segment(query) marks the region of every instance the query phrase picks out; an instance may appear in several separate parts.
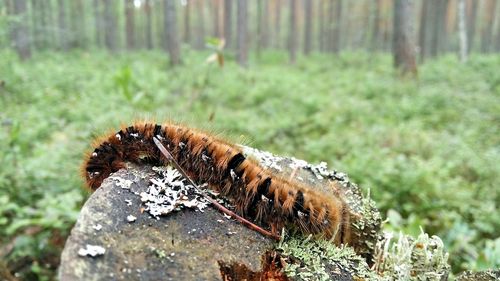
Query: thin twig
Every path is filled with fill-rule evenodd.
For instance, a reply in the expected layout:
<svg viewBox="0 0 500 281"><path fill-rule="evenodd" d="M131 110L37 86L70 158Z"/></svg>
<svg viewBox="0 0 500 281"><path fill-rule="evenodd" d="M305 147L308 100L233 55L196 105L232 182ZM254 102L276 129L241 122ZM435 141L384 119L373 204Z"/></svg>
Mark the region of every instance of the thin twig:
<svg viewBox="0 0 500 281"><path fill-rule="evenodd" d="M154 142L160 151L175 168L188 180L190 184L196 188L204 197L207 200L211 203L220 211L228 215L241 223L245 226L260 233L264 235L272 238L279 241L281 236L275 234L260 227L233 212L229 210L212 198L204 193L198 186L187 174L178 164L171 154L156 137L152 137Z"/></svg>

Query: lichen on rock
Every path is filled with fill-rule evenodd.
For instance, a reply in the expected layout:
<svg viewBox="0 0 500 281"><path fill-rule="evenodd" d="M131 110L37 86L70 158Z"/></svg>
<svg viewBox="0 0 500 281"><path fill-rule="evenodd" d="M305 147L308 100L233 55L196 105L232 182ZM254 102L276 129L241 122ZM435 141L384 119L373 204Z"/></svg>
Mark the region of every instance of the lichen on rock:
<svg viewBox="0 0 500 281"><path fill-rule="evenodd" d="M352 247L346 246L338 247L326 240L315 240L310 237L292 237L282 241L275 247L281 254L286 263L284 270L287 276L294 280L310 281L316 280L385 280L370 269L365 259L356 253Z"/></svg>
<svg viewBox="0 0 500 281"><path fill-rule="evenodd" d="M429 281L436 281L447 280L450 269L448 262L449 255L444 248L442 240L437 236L430 236L422 231L420 235L416 238L400 233L396 236L391 232L385 232L383 236L376 245L374 270L388 277L392 280Z"/></svg>

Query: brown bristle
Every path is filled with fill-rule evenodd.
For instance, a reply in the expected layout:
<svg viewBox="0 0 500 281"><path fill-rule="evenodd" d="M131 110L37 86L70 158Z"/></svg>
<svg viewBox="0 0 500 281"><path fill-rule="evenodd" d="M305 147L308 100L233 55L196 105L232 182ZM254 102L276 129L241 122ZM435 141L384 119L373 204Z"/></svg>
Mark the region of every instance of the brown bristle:
<svg viewBox="0 0 500 281"><path fill-rule="evenodd" d="M82 175L88 187L95 191L109 175L126 166L126 161L140 164L147 163L155 165L162 164L160 154L153 141L153 137L158 138L179 164L196 183L208 183L209 187L217 191L232 201L237 212L241 215L269 227L278 233L282 227L291 227L305 234L312 234L331 238L335 244L350 243L350 212L343 200L333 195L326 195L307 186L281 178L260 166L257 162L244 157L242 151L235 145L197 130L169 123L162 125L144 122L127 127L123 126L121 130L97 139L93 150L85 156L82 168Z"/></svg>

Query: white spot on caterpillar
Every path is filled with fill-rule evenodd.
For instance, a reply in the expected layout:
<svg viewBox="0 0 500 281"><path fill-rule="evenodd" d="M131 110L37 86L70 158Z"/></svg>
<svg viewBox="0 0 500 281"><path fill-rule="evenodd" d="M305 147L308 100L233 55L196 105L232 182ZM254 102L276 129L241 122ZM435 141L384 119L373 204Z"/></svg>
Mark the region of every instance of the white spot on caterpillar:
<svg viewBox="0 0 500 281"><path fill-rule="evenodd" d="M87 175L88 173L88 177L92 179L93 178L96 176L97 176L101 173L97 172L88 172Z"/></svg>
<svg viewBox="0 0 500 281"><path fill-rule="evenodd" d="M303 218L306 217L306 214L300 211L297 212L299 218Z"/></svg>
<svg viewBox="0 0 500 281"><path fill-rule="evenodd" d="M161 140L165 139L160 135L156 135L156 138L160 140Z"/></svg>
<svg viewBox="0 0 500 281"><path fill-rule="evenodd" d="M235 170L231 169L230 172L231 177L234 182L236 179L238 179L238 177L234 171Z"/></svg>
<svg viewBox="0 0 500 281"><path fill-rule="evenodd" d="M98 154L95 152L93 152L92 155L92 157L96 157Z"/></svg>
<svg viewBox="0 0 500 281"><path fill-rule="evenodd" d="M206 162L211 159L210 158L210 157L204 154L202 154L202 159L205 163Z"/></svg>
<svg viewBox="0 0 500 281"><path fill-rule="evenodd" d="M269 202L269 198L265 197L267 196L261 195L261 200L266 203Z"/></svg>
<svg viewBox="0 0 500 281"><path fill-rule="evenodd" d="M179 142L179 146L182 150L186 145L186 144L182 142Z"/></svg>
<svg viewBox="0 0 500 281"><path fill-rule="evenodd" d="M139 134L137 133L131 133L130 135L135 138L138 138L139 136Z"/></svg>
<svg viewBox="0 0 500 281"><path fill-rule="evenodd" d="M121 137L120 134L116 134L115 137L120 141L121 141Z"/></svg>

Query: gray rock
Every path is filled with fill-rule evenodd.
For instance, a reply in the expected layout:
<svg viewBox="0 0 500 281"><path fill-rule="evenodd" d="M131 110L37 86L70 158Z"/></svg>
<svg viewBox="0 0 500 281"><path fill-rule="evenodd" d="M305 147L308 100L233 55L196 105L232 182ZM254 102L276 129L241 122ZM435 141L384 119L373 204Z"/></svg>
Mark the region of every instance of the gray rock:
<svg viewBox="0 0 500 281"><path fill-rule="evenodd" d="M226 218L214 208L206 208L203 213L187 209L180 212L172 213L158 220L143 211L139 193L145 191L148 185L148 177L154 176L150 166L139 167L133 166L126 170L121 170L106 180L96 192L92 194L82 209L80 216L67 241L62 255L59 280L220 280L218 261L243 263L252 270L259 271L262 255L273 246L273 242L236 222ZM105 254L94 256L81 256L77 253L88 245L100 246L105 249ZM116 177L133 182L128 190L117 184ZM136 217L135 223L130 223L126 218L131 215ZM96 224L103 227L99 230L95 229Z"/></svg>

